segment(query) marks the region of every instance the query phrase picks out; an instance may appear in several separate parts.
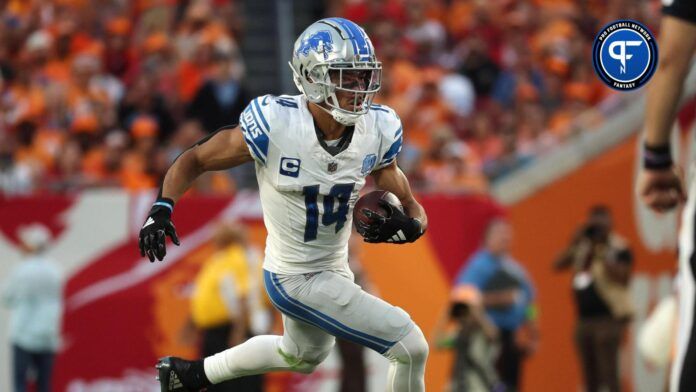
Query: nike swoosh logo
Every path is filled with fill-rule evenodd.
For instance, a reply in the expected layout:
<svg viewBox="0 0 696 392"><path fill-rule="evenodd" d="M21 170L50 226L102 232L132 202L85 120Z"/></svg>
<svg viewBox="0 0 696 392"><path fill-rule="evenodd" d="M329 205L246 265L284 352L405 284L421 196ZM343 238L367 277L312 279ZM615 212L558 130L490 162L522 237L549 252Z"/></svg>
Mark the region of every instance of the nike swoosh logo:
<svg viewBox="0 0 696 392"><path fill-rule="evenodd" d="M154 223L154 221L152 217L149 217L143 226L143 228L144 228Z"/></svg>

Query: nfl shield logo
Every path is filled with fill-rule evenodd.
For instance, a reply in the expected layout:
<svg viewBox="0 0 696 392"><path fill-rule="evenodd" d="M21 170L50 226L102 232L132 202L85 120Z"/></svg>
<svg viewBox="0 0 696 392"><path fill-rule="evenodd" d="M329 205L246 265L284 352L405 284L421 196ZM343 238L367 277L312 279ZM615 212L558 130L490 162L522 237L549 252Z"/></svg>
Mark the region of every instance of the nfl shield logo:
<svg viewBox="0 0 696 392"><path fill-rule="evenodd" d="M329 173L333 173L336 172L337 168L337 162L329 162L328 165L328 171Z"/></svg>

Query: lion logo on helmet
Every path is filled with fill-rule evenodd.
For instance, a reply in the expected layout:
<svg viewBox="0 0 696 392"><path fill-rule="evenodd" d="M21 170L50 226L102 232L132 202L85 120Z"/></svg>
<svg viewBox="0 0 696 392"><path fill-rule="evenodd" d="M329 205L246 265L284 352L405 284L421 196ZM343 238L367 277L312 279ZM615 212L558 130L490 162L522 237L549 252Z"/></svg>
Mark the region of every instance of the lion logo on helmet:
<svg viewBox="0 0 696 392"><path fill-rule="evenodd" d="M328 59L328 54L333 51L333 43L331 33L326 30L322 30L310 35L302 41L296 52L298 55L301 54L305 56L308 56L310 50L314 50L315 52L323 54L325 60Z"/></svg>

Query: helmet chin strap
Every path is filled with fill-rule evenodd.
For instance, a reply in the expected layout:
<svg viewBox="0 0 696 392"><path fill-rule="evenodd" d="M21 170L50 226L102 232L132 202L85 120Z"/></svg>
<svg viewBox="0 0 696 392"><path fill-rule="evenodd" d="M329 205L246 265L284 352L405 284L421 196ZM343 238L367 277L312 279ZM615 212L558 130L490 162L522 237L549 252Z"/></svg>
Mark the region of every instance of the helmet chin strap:
<svg viewBox="0 0 696 392"><path fill-rule="evenodd" d="M343 125L350 126L354 125L362 114L352 114L346 113L335 108L328 109L320 104L315 105L320 108L327 113L331 115L333 119Z"/></svg>
<svg viewBox="0 0 696 392"><path fill-rule="evenodd" d="M337 109L333 109L329 112L335 120L340 123L347 126L351 126L355 124L361 115L362 114L350 114L340 111Z"/></svg>

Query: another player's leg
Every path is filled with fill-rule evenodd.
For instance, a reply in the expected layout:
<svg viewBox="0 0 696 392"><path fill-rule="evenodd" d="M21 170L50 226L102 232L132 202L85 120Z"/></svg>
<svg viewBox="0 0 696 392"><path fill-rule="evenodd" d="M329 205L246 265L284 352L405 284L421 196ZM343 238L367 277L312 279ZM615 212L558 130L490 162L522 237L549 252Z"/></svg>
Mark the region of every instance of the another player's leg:
<svg viewBox="0 0 696 392"><path fill-rule="evenodd" d="M341 273L330 271L325 271L310 277L299 276L283 276L270 273L266 273L267 290L274 305L284 313L312 324L334 335L373 349L386 357L391 361L388 384L391 391L407 391L416 392L424 390L424 379L425 365L428 353L428 345L419 327L413 322L405 311L365 292L349 278L349 272Z"/></svg>
<svg viewBox="0 0 696 392"><path fill-rule="evenodd" d="M694 257L691 257L689 268L682 268L680 272L680 280L679 295L680 305L677 352L672 371L673 373L671 378L672 384L671 391L675 392L692 391L696 390L696 349L696 324L694 321L696 301L695 302L696 289L694 285Z"/></svg>
<svg viewBox="0 0 696 392"><path fill-rule="evenodd" d="M679 285L680 316L677 337L677 347L675 359L672 367L670 383L670 391L677 392L696 390L696 372L692 369L696 369L696 325L694 321L696 303L695 299L696 291L695 283L696 277L696 250L695 246L696 232L695 226L696 218L696 186L692 186L689 194L690 196L682 217L682 226L680 236Z"/></svg>

